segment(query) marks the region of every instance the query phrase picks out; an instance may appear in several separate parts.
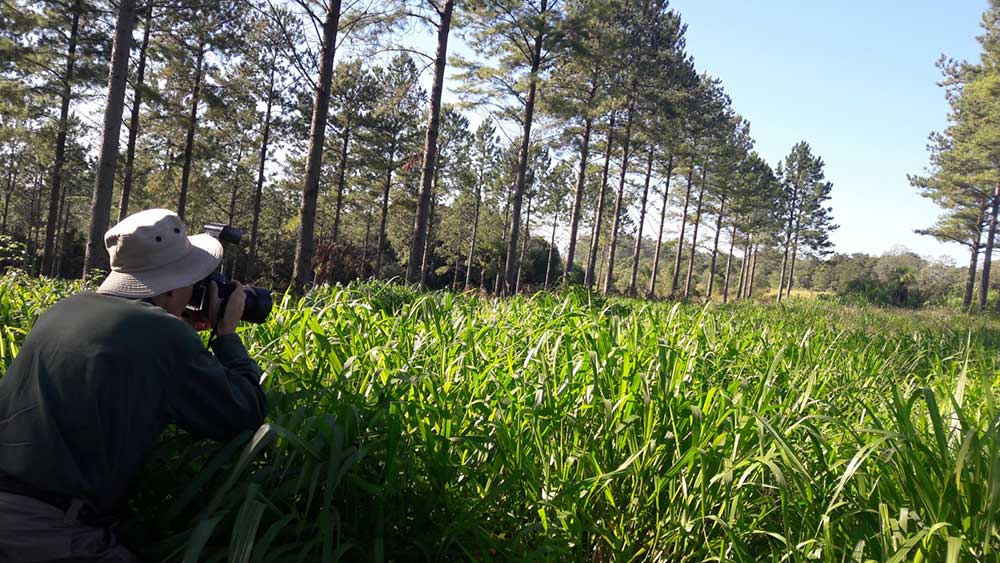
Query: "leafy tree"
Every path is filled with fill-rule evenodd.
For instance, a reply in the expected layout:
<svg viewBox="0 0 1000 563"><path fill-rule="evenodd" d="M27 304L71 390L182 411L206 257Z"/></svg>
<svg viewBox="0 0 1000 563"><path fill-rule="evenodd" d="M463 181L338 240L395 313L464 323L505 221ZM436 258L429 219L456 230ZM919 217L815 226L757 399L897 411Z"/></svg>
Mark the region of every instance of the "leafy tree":
<svg viewBox="0 0 1000 563"><path fill-rule="evenodd" d="M416 168L413 163L418 150L416 144L421 133L419 121L420 111L425 95L418 82L419 73L412 59L407 54L399 54L385 67L375 68L373 72L377 86L376 103L369 125L360 133L362 145L360 153L374 179L380 177L382 186L380 207L381 211L375 248L373 273L375 277L380 276L386 248L386 230L389 213L390 197L394 174L406 165L410 169Z"/></svg>
<svg viewBox="0 0 1000 563"><path fill-rule="evenodd" d="M315 249L314 231L317 200L328 116L334 59L341 14L341 0L328 0L324 5L325 13L322 19L322 39L320 51L318 80L316 82L305 176L302 191L302 198L293 274L295 284L300 287L312 281ZM311 17L318 19L310 10Z"/></svg>
<svg viewBox="0 0 1000 563"><path fill-rule="evenodd" d="M441 112L441 101L445 75L448 41L456 0L444 0L440 7L435 0L425 0L420 4L429 6L431 17L420 16L437 29L437 48L434 60L434 75L431 89L430 108L427 125L420 184L414 227L405 279L410 283L417 283L418 273L427 271L421 266L425 263L424 248L427 243L428 220L431 212L432 184L436 169L437 145ZM421 285L425 284L426 273L419 275Z"/></svg>
<svg viewBox="0 0 1000 563"><path fill-rule="evenodd" d="M783 245L783 257L779 284L778 301L785 295L790 295L793 279L796 256L801 244L808 252L827 253L831 245L828 238L829 232L837 228L832 222L832 210L827 204L833 184L824 180L823 159L813 155L808 144L802 140L794 146L777 171L783 187L780 211L785 218L785 233Z"/></svg>
<svg viewBox="0 0 1000 563"><path fill-rule="evenodd" d="M117 14L108 82L108 92L105 107L101 147L91 207L91 220L88 234L84 267L85 273L94 268L108 270L108 256L104 247L103 236L109 224L117 158L119 151L119 140L132 41L132 33L136 18L136 0L120 0Z"/></svg>
<svg viewBox="0 0 1000 563"><path fill-rule="evenodd" d="M516 256L520 230L522 205L525 194L531 132L540 81L546 76L554 59L560 55L566 38L567 25L565 21L562 0L469 0L467 6L469 17L470 42L477 54L488 62L458 61L463 69L467 95L496 100L513 100L524 109L520 121L522 132L512 197L511 228L507 246L504 279L504 293L513 293L517 284L518 265ZM515 109L509 105L500 105L506 118Z"/></svg>

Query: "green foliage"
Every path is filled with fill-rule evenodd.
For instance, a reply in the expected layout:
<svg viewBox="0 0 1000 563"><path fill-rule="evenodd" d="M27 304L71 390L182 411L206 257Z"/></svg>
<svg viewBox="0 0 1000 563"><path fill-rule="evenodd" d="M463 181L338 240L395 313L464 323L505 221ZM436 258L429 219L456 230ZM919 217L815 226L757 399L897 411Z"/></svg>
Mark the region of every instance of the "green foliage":
<svg viewBox="0 0 1000 563"><path fill-rule="evenodd" d="M169 432L149 464L135 499L134 533L149 560L333 561L337 560L634 561L995 561L997 554L1000 480L995 471L1000 444L994 400L1000 327L995 321L936 313L906 314L801 301L775 308L750 304L698 307L601 298L579 291L497 301L371 283L340 288L320 288L300 299L282 298L271 322L242 331L261 364L272 410L264 428L219 447ZM42 308L78 287L11 276L0 279L4 364Z"/></svg>
<svg viewBox="0 0 1000 563"><path fill-rule="evenodd" d="M16 270L24 267L27 259L27 249L25 244L8 235L0 235L0 271Z"/></svg>

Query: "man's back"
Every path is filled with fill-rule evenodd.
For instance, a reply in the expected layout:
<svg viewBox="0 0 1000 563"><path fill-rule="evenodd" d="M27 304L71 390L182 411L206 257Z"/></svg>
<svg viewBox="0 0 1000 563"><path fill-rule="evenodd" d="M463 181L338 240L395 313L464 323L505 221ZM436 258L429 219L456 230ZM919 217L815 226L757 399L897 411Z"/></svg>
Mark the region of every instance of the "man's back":
<svg viewBox="0 0 1000 563"><path fill-rule="evenodd" d="M204 348L197 334L180 319L147 302L93 293L81 293L58 302L39 319L0 384L0 474L47 492L88 500L101 512L109 510L121 499L165 425L173 421L195 434L224 440L243 430L256 428L263 421L266 405L259 383L259 371L235 334L218 338L213 345L216 356Z"/></svg>

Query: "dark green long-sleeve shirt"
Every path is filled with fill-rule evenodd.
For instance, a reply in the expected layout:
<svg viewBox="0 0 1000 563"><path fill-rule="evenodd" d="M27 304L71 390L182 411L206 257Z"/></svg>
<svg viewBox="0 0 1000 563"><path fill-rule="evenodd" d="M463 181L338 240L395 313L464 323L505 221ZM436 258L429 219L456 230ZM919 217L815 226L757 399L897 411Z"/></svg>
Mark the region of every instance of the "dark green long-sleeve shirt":
<svg viewBox="0 0 1000 563"><path fill-rule="evenodd" d="M261 373L236 334L218 337L212 345L215 354L206 349L197 333L183 321L149 303L87 292L61 300L41 315L0 383L0 473L48 492L89 500L100 511L110 510L120 501L165 426L172 421L192 434L219 440L227 440L242 431L260 427L266 412L266 401L259 382Z"/></svg>

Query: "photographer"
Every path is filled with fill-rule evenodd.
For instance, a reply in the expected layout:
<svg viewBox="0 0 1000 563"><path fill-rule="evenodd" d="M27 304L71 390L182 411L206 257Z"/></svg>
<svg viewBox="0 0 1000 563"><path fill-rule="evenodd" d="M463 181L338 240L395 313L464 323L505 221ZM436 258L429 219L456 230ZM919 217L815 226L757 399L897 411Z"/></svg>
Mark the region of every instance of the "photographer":
<svg viewBox="0 0 1000 563"><path fill-rule="evenodd" d="M243 312L246 293L237 282L221 313L218 286L209 281L207 311L185 311L196 285L217 268L224 252L219 241L207 234L188 237L183 221L173 212L156 208L131 215L105 233L112 271L96 292L85 292L60 300L39 318L0 383L0 562L74 561L131 562L137 559L116 540L113 515L164 427L171 422L195 435L223 441L260 426L267 410L260 380L261 373L235 331ZM210 353L196 331L215 327Z"/></svg>

